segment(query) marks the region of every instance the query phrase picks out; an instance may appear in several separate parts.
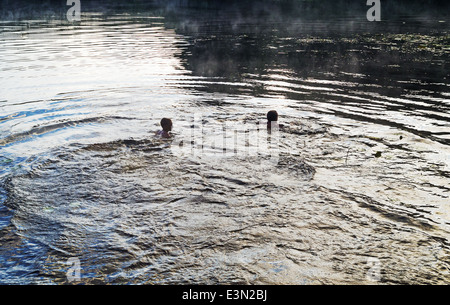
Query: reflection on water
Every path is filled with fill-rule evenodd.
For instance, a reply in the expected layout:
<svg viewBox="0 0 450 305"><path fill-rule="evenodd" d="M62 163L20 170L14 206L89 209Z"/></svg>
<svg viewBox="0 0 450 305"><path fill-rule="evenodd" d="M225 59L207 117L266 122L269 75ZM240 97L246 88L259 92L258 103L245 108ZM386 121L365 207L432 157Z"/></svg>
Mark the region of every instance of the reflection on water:
<svg viewBox="0 0 450 305"><path fill-rule="evenodd" d="M407 19L375 24L347 17L330 22L235 18L198 8L179 13L157 9L140 14L99 14L84 12L81 24L50 20L1 21L0 40L0 167L0 283L67 283L68 259L76 257L80 262L82 283L316 284L373 283L374 277L368 276L371 261L379 262L382 270L375 283L449 283L450 227L449 185L450 171L449 32L447 20L428 21ZM154 138L161 117L173 118L175 138L169 141ZM267 133L264 120L269 109L277 109L284 127L276 135Z"/></svg>

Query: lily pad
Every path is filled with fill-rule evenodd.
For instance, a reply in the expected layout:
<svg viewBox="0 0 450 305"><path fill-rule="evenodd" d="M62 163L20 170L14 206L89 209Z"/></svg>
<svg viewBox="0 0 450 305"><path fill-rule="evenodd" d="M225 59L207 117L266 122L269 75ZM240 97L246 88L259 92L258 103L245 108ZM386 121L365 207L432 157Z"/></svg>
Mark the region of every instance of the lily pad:
<svg viewBox="0 0 450 305"><path fill-rule="evenodd" d="M76 208L80 206L80 203L78 202L72 202L68 205L71 207Z"/></svg>
<svg viewBox="0 0 450 305"><path fill-rule="evenodd" d="M48 207L44 207L43 210L45 212L50 213L54 211L54 208L52 207L46 206Z"/></svg>

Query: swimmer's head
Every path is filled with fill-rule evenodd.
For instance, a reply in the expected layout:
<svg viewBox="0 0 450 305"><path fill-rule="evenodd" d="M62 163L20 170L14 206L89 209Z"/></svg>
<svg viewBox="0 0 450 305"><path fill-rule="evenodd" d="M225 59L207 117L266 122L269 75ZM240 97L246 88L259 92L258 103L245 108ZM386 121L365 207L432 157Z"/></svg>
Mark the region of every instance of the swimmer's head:
<svg viewBox="0 0 450 305"><path fill-rule="evenodd" d="M163 118L160 123L162 128L163 128L164 131L168 132L172 130L172 123L171 119L165 118Z"/></svg>
<svg viewBox="0 0 450 305"><path fill-rule="evenodd" d="M268 122L277 121L278 119L278 115L277 111L273 110L272 110L267 113L267 118Z"/></svg>

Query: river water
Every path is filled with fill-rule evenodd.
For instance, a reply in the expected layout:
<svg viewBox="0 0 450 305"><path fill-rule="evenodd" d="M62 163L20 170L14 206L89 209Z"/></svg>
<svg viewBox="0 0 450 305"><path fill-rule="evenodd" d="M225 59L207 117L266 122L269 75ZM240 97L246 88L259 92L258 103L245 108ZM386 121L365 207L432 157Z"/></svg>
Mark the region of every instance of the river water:
<svg viewBox="0 0 450 305"><path fill-rule="evenodd" d="M71 23L63 19L2 20L0 26L0 283L17 284L91 283L95 284L450 284L450 35L449 20L406 17L391 21L368 22L363 15L330 20L310 19L232 18L214 11L175 13L157 9L131 13L103 13L82 11L82 22ZM174 139L164 141L154 136L162 117L172 118ZM264 117L269 110L277 109L283 128L268 133ZM74 267L80 268L78 277L67 276Z"/></svg>

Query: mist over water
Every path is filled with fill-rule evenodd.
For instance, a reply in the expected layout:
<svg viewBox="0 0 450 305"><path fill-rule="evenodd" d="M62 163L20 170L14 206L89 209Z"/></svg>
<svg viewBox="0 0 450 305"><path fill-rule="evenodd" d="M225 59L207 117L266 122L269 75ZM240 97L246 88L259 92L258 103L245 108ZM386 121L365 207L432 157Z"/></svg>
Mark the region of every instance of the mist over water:
<svg viewBox="0 0 450 305"><path fill-rule="evenodd" d="M365 1L355 2L346 9L338 2L292 1L253 3L249 1L234 2L225 7L221 2L185 1L133 3L127 5L82 3L81 22L67 22L65 3L47 1L39 7L27 2L23 6L2 1L0 31L0 284L46 283L132 284L449 284L450 252L450 145L449 19L439 0L426 7L420 3L382 5L382 22L367 22ZM154 136L162 117L172 118L174 138L167 141ZM276 109L284 128L268 133L264 116L270 109ZM80 262L80 278L73 281L67 275L73 258Z"/></svg>

